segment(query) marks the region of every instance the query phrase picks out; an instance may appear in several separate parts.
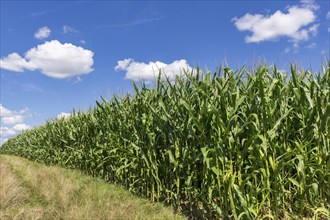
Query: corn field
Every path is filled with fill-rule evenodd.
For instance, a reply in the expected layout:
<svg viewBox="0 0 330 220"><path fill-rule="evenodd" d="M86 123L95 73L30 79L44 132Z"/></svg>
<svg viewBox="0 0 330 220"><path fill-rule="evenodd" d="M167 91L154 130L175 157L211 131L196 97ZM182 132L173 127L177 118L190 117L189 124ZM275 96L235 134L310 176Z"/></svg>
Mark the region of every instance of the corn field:
<svg viewBox="0 0 330 220"><path fill-rule="evenodd" d="M172 81L159 77L155 87L151 88L134 84L135 90L134 94L121 97L115 96L110 100L103 99L86 112L73 112L69 118L48 120L45 125L26 131L4 143L0 150L1 154L10 154L24 157L38 162L80 170L89 175L100 177L112 183L119 184L136 194L147 197L153 201L162 201L181 211L192 219L263 219L304 218L329 219L330 201L330 74L329 61L319 74L298 69L292 64L290 74L281 74L276 68L262 65L251 71L244 68L234 71L225 66L214 74L208 73L202 74L199 69L195 69Z"/></svg>

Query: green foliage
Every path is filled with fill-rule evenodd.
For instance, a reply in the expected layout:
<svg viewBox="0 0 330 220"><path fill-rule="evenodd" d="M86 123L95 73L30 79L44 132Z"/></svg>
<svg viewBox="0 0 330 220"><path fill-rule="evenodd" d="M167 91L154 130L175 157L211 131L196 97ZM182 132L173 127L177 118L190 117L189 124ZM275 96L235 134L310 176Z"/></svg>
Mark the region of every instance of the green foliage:
<svg viewBox="0 0 330 220"><path fill-rule="evenodd" d="M57 164L70 168L81 170L88 174L101 177L110 182L123 185L135 193L148 197L153 201L163 201L181 209L189 215L200 218L226 218L244 219L269 218L276 219L289 216L312 217L329 216L330 200L330 76L329 63L322 73L314 74L308 71L298 71L292 65L290 77L277 71L276 67L261 66L255 71L250 72L244 68L235 72L226 67L212 76L209 72L203 75L198 69L179 77L173 82L159 78L155 89L150 89L143 85L140 89L135 83L135 96L114 97L109 101L96 102L96 106L85 113L74 113L67 119L49 121L45 125L25 132L6 142L0 150L1 153L17 155L48 164Z"/></svg>

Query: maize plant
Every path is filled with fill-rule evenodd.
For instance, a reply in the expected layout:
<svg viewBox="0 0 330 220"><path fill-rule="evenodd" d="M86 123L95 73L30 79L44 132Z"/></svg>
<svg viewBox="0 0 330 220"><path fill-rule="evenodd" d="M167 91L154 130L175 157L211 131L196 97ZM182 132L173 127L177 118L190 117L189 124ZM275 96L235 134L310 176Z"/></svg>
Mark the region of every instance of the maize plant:
<svg viewBox="0 0 330 220"><path fill-rule="evenodd" d="M209 72L204 74L198 69L193 69L172 81L159 75L158 81L154 87L140 86L134 84L135 93L121 97L115 96L110 100L97 101L94 107L85 112L73 112L69 118L48 120L45 125L24 132L3 144L0 150L2 154L12 154L50 165L58 165L73 169L77 169L87 174L100 177L109 182L122 185L134 193L149 198L153 201L162 201L180 210L191 218L206 219L246 219L317 218L322 219L329 218L330 199L330 76L329 63L318 73L299 70L292 64L290 74L283 74L274 67L263 65L252 71L243 68L235 72L227 67L221 68L213 74Z"/></svg>

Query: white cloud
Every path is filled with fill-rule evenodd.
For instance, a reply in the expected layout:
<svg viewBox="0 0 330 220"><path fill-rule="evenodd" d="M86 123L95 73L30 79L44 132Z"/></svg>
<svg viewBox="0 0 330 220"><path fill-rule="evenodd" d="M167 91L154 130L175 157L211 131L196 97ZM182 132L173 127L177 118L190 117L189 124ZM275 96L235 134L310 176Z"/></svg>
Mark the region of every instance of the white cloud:
<svg viewBox="0 0 330 220"><path fill-rule="evenodd" d="M7 117L11 115L12 114L12 110L11 112L10 110L5 108L0 104L0 113L1 119L3 117Z"/></svg>
<svg viewBox="0 0 330 220"><path fill-rule="evenodd" d="M314 42L312 43L307 46L305 47L309 49L314 49L315 48L317 44Z"/></svg>
<svg viewBox="0 0 330 220"><path fill-rule="evenodd" d="M68 26L69 25L65 25L61 28L63 29L63 33L68 33L70 32L74 33L78 33L78 31L72 27Z"/></svg>
<svg viewBox="0 0 330 220"><path fill-rule="evenodd" d="M316 24L312 25L312 26L308 28L309 34L310 32L312 36L316 36L318 32L318 27L319 29L320 24Z"/></svg>
<svg viewBox="0 0 330 220"><path fill-rule="evenodd" d="M63 118L67 118L72 114L68 113L62 112L61 113L57 115L58 120L59 119Z"/></svg>
<svg viewBox="0 0 330 220"><path fill-rule="evenodd" d="M0 146L10 138L12 138L16 136L23 131L27 130L31 128L29 125L25 124L18 124L10 128L8 127L0 127Z"/></svg>
<svg viewBox="0 0 330 220"><path fill-rule="evenodd" d="M319 5L316 4L315 0L300 0L300 2L302 6L302 7L307 8L314 10L318 10L320 8Z"/></svg>
<svg viewBox="0 0 330 220"><path fill-rule="evenodd" d="M238 18L236 17L232 19L236 28L240 31L249 31L253 34L244 38L247 43L256 43L266 41L272 41L277 40L282 37L286 37L293 43L297 45L300 41L304 41L308 40L311 36L315 36L318 30L319 24L312 24L316 19L316 15L315 11L319 9L318 5L316 5L314 1L308 0L301 1L301 6L287 6L287 12L283 12L279 10L274 13L270 15L254 14L247 13L242 17Z"/></svg>
<svg viewBox="0 0 330 220"><path fill-rule="evenodd" d="M192 71L193 68L188 65L187 61L183 59L174 61L172 63L168 64L159 61L146 63L141 62L137 62L130 58L118 61L115 70L123 70L127 72L125 78L137 81L141 80L147 83L156 80L160 71L166 75L171 80L175 79L175 75L183 74L184 70Z"/></svg>
<svg viewBox="0 0 330 220"><path fill-rule="evenodd" d="M292 50L289 48L285 48L284 52L287 53L288 53Z"/></svg>
<svg viewBox="0 0 330 220"><path fill-rule="evenodd" d="M31 70L29 71L40 70L44 74L50 77L60 79L69 78L73 76L77 76L83 74L87 74L93 71L92 67L93 63L93 52L85 49L81 47L76 46L70 43L65 43L63 44L56 40L52 40L31 49L25 53L25 57L23 58L16 53L9 54L8 56L0 60L0 68L12 71L21 72L25 70Z"/></svg>
<svg viewBox="0 0 330 220"><path fill-rule="evenodd" d="M0 103L1 128L0 126L0 145L1 145L10 138L11 138L17 135L21 132L25 130L27 130L31 128L30 126L24 123L24 121L26 118L31 116L29 112L29 109L25 108L17 112L18 111L13 111L3 107ZM2 125L7 125L5 126Z"/></svg>
<svg viewBox="0 0 330 220"><path fill-rule="evenodd" d="M38 32L35 32L34 37L38 39L44 39L49 37L51 32L51 30L46 26L40 28L36 31Z"/></svg>
<svg viewBox="0 0 330 220"><path fill-rule="evenodd" d="M21 115L14 115L7 117L3 117L1 121L5 124L11 125L12 124L21 123L23 121L24 117Z"/></svg>
<svg viewBox="0 0 330 220"><path fill-rule="evenodd" d="M5 138L8 137L13 136L17 133L16 132L14 129L6 127L2 127L0 128L1 134L1 138Z"/></svg>
<svg viewBox="0 0 330 220"><path fill-rule="evenodd" d="M33 63L29 63L17 53L11 53L6 57L2 59L0 59L0 68L12 71L19 72L24 72L24 69L34 70L36 68L31 64Z"/></svg>
<svg viewBox="0 0 330 220"><path fill-rule="evenodd" d="M31 127L29 125L25 124L16 124L12 129L17 132L19 132L30 129Z"/></svg>
<svg viewBox="0 0 330 220"><path fill-rule="evenodd" d="M24 119L30 116L29 109L25 108L23 109L18 112L7 109L0 104L0 110L1 122L6 125L12 125L16 124L21 123L25 120Z"/></svg>
<svg viewBox="0 0 330 220"><path fill-rule="evenodd" d="M117 67L116 65L115 70L124 70L129 67L130 64L134 62L135 61L131 58L126 59L122 60L121 60L117 62Z"/></svg>

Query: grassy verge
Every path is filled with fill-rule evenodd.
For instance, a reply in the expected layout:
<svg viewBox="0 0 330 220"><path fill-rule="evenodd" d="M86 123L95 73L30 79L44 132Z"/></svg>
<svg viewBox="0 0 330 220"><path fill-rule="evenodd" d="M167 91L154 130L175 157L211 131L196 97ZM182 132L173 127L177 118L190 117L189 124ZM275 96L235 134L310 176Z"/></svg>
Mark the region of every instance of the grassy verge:
<svg viewBox="0 0 330 220"><path fill-rule="evenodd" d="M135 197L127 191L115 185L108 184L101 180L83 175L77 172L56 167L49 167L17 157L0 155L0 219L183 219L183 217L174 214L170 208L167 208L158 203L151 203L146 200Z"/></svg>

